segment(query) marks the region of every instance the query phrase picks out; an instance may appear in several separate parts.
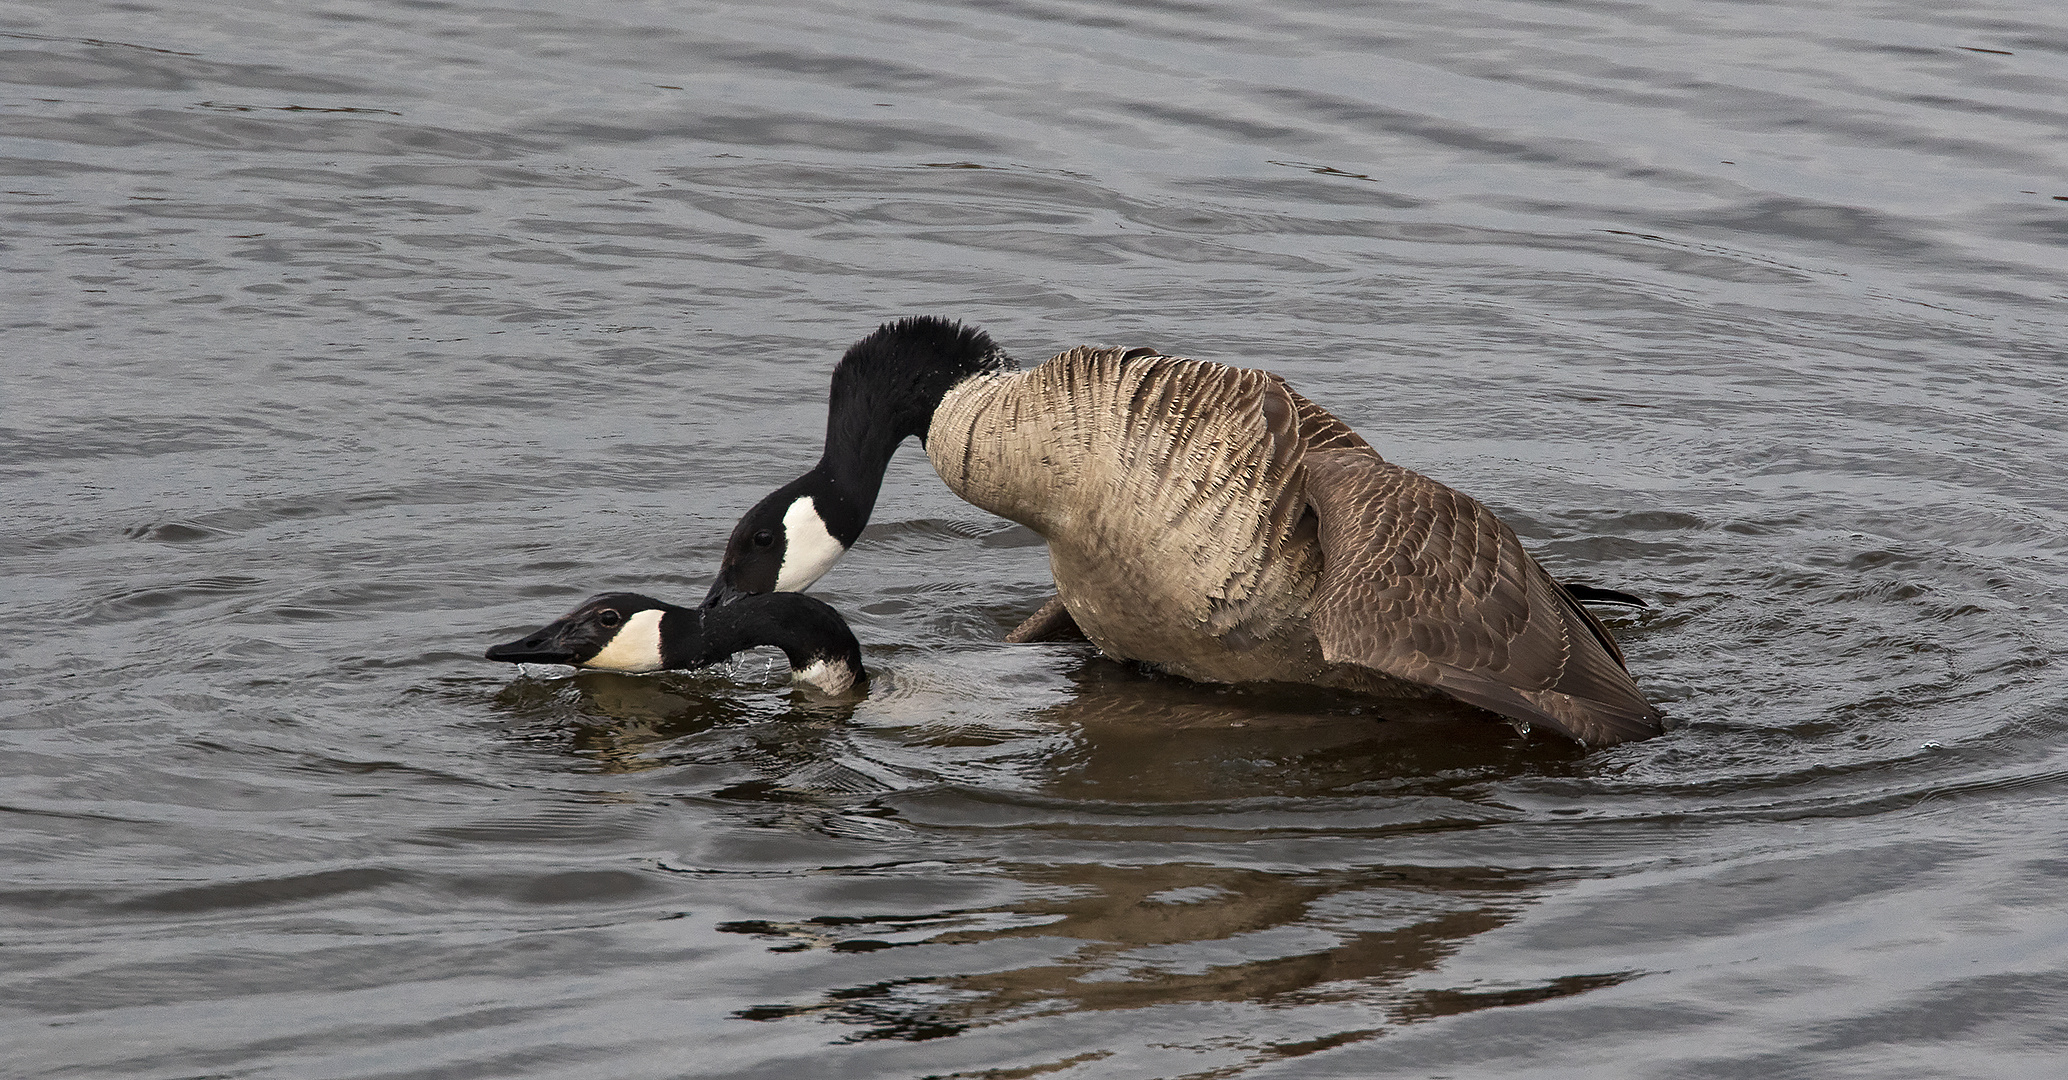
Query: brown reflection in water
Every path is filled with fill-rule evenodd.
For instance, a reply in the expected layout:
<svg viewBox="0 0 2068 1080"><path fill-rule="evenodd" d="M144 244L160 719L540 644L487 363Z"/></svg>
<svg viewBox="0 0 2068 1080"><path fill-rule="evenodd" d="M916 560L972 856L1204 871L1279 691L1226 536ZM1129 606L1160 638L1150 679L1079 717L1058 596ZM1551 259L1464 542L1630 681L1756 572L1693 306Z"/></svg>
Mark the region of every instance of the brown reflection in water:
<svg viewBox="0 0 2068 1080"><path fill-rule="evenodd" d="M1446 701L1370 699L1316 688L1284 685L1222 687L1145 674L1101 658L1088 658L1067 673L1074 690L1066 702L1024 714L1069 737L1068 746L1031 775L1018 771L1044 794L1071 800L1165 804L1253 797L1306 797L1320 794L1433 793L1523 772L1552 776L1571 772L1587 752L1560 737L1523 735L1491 714ZM607 772L634 772L682 763L660 749L676 740L728 726L752 727L777 722L781 730L745 736L771 797L810 797L809 767L835 752L814 736L848 722L867 701L829 700L784 685L750 686L725 673L638 676L584 671L569 678L517 678L495 695L493 707L524 723L526 736L555 741ZM911 743L941 749L930 725L907 728ZM862 790L836 784L824 793L837 798ZM752 785L724 797L758 798Z"/></svg>
<svg viewBox="0 0 2068 1080"><path fill-rule="evenodd" d="M1182 861L1130 866L1089 863L1000 865L997 870L1029 886L1033 898L1000 907L906 915L826 915L798 922L740 921L719 929L764 937L772 950L851 952L972 946L1009 939L1046 941L1055 947L1048 962L999 971L949 976L919 974L827 990L816 1001L766 1004L736 1014L758 1022L810 1016L852 1027L846 1041L940 1038L981 1026L1052 1012L1140 1009L1176 1003L1366 1001L1380 1025L1553 998L1623 981L1630 973L1582 974L1516 987L1407 988L1474 936L1504 925L1531 902L1549 875L1472 867L1392 866L1283 872ZM1438 702L1385 702L1290 687L1217 688L1150 676L1096 660L1071 673L1077 692L1039 715L1070 737L1027 793L966 792L962 813L1025 815L1047 841L1076 834L1091 848L1112 841L1118 828L1135 844L1167 836L1175 853L1204 832L1261 833L1287 828L1321 834L1455 826L1487 782L1520 774L1557 775L1585 769L1583 751L1561 740L1527 739L1483 713ZM1378 1034L1375 1028L1255 1049L1270 1057L1296 1056ZM980 954L931 960L927 967L966 970L981 964ZM928 812L953 818L959 809L934 802ZM1327 811L1308 811L1313 799L1329 799ZM1342 812L1370 819L1345 824Z"/></svg>
<svg viewBox="0 0 2068 1080"><path fill-rule="evenodd" d="M1140 673L1101 659L1071 674L1077 693L1040 715L1072 734L1075 747L1056 762L1041 791L1062 798L1161 804L1224 801L1232 798L1391 794L1449 794L1460 787L1521 774L1564 775L1583 767L1586 751L1561 737L1525 736L1491 714L1447 701L1374 699L1308 687L1282 685L1218 687Z"/></svg>
<svg viewBox="0 0 2068 1080"><path fill-rule="evenodd" d="M1072 696L1039 712L1043 759L1017 762L1012 791L926 785L907 796L842 780L840 731L851 714L805 695L747 687L719 678L594 675L515 682L496 699L500 708L564 739L566 748L614 772L674 765L661 744L733 725L724 742L696 740L699 766L723 766L733 780L711 794L746 802L825 802L922 819L939 836L953 835L958 813L981 817L988 852L1019 816L1047 842L1074 835L1095 849L1122 835L1131 845L1162 843L1173 859L1144 865L994 862L990 868L1027 886L1030 897L1004 906L906 914L827 914L798 921L741 920L718 929L763 938L773 951L928 954L904 975L822 990L816 1000L763 1004L735 1015L764 1023L809 1016L850 1028L843 1041L934 1039L1020 1018L1057 1012L1141 1009L1176 1003L1364 1003L1375 1027L1251 1049L1273 1058L1309 1053L1438 1016L1543 1001L1621 982L1635 973L1576 973L1522 986L1412 987L1473 937L1509 923L1549 882L1550 874L1477 867L1389 866L1276 871L1186 861L1186 848L1206 834L1361 836L1462 825L1511 812L1485 803L1486 785L1508 777L1584 773L1588 754L1563 740L1526 736L1478 711L1431 701L1378 701L1296 687L1210 688L1091 659L1069 673ZM994 954L979 945L1010 940L1048 943L1044 962L965 975ZM902 731L870 730L945 754L924 723Z"/></svg>
<svg viewBox="0 0 2068 1080"><path fill-rule="evenodd" d="M823 917L792 924L753 921L722 924L720 930L763 936L777 952L819 948L847 952L962 945L1013 938L1054 939L1072 944L1067 960L975 975L910 977L830 990L814 1003L766 1005L738 1012L739 1018L763 1021L812 1016L856 1027L843 1041L939 1038L981 1026L1058 1011L1135 1009L1179 1003L1242 1002L1272 1005L1357 1000L1374 1006L1373 1020L1406 1023L1481 1009L1543 1001L1623 982L1636 972L1573 975L1520 987L1407 989L1398 984L1435 967L1473 936L1506 924L1530 901L1541 876L1483 869L1398 866L1301 875L1184 864L1127 867L1079 865L1004 868L1020 879L1066 895L998 908L891 917ZM1310 1052L1379 1033L1376 1027L1299 1044L1255 1047L1276 1056ZM1016 924L997 929L946 928L918 937L915 930L1001 918Z"/></svg>

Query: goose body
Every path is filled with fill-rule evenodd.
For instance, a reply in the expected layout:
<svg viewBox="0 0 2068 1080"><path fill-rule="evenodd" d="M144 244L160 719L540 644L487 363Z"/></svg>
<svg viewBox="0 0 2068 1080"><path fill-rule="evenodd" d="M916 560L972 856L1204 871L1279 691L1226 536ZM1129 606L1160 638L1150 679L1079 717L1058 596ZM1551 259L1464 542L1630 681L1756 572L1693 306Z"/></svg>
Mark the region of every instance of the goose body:
<svg viewBox="0 0 2068 1080"><path fill-rule="evenodd" d="M770 645L784 649L794 680L829 694L844 694L865 681L859 646L845 620L829 605L798 593L776 593L752 597L722 608L685 608L633 593L609 593L592 597L567 615L519 639L488 648L484 658L500 662L564 664L587 669L636 673L707 666L753 646Z"/></svg>
<svg viewBox="0 0 2068 1080"><path fill-rule="evenodd" d="M1609 632L1525 552L1515 534L1472 498L1384 460L1349 427L1269 373L1162 355L1153 349L1076 348L1028 371L1015 371L984 335L932 319L888 324L850 350L836 373L826 455L820 467L752 509L735 532L709 603L769 588L804 588L781 565L825 570L833 559L768 558L765 549L790 544L781 519L809 517L818 506L875 502L825 489L840 432L870 425L841 384L866 379L891 394L904 378L902 430L921 437L935 470L958 497L1040 533L1048 542L1058 600L1014 634L1024 640L1072 623L1106 654L1205 682L1292 681L1383 695L1441 694L1599 746L1659 733L1662 716L1642 699ZM929 381L898 374L914 368L934 373Z"/></svg>

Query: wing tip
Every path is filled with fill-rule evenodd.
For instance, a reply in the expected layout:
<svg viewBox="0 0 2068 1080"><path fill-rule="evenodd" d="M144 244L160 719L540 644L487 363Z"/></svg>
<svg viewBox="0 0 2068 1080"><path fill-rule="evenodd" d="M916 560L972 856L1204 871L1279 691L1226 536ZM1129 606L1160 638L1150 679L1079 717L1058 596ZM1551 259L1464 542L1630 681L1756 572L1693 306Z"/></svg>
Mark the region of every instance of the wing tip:
<svg viewBox="0 0 2068 1080"><path fill-rule="evenodd" d="M1595 714L1596 726L1586 733L1567 731L1561 732L1590 748L1601 748L1653 738L1666 733L1665 715L1660 711L1647 705L1640 713Z"/></svg>
<svg viewBox="0 0 2068 1080"><path fill-rule="evenodd" d="M1439 688L1451 696L1525 726L1526 731L1541 725L1592 750L1657 737L1665 732L1665 714L1633 694L1629 702L1608 702L1551 691L1526 692L1497 684L1482 689L1455 685Z"/></svg>

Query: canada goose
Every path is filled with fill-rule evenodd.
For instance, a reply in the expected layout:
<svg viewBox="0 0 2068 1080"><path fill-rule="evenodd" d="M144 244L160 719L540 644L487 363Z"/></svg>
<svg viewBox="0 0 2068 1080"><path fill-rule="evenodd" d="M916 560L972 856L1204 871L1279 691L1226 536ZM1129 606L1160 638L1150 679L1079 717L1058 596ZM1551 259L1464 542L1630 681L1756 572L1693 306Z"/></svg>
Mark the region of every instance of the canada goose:
<svg viewBox="0 0 2068 1080"><path fill-rule="evenodd" d="M795 680L832 695L844 694L866 680L858 644L845 620L825 602L792 592L746 598L724 608L685 608L633 593L607 593L590 598L568 615L520 639L488 648L484 658L500 662L562 664L583 668L633 673L702 667L751 647L770 644L784 650Z"/></svg>
<svg viewBox="0 0 2068 1080"><path fill-rule="evenodd" d="M932 317L884 324L850 348L833 373L826 444L819 465L756 504L734 530L706 604L810 586L856 541L873 508L887 463L905 436L918 436L943 482L965 501L1033 529L1047 540L1058 597L1013 634L1019 641L1075 626L1107 655L1205 682L1287 681L1393 696L1437 693L1598 746L1660 733L1662 715L1642 699L1608 630L1525 552L1515 534L1472 498L1384 460L1348 426L1268 373L1161 355L1156 349L1076 348L1023 372L981 331ZM1585 590L1602 599L1631 599L1605 590Z"/></svg>

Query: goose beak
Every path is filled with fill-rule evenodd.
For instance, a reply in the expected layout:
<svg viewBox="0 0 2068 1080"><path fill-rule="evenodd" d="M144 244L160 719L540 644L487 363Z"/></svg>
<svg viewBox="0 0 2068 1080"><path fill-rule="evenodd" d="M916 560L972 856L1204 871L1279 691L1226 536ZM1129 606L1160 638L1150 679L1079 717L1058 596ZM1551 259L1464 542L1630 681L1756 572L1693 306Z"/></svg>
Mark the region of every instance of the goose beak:
<svg viewBox="0 0 2068 1080"><path fill-rule="evenodd" d="M702 606L708 608L725 606L752 594L740 591L721 574L713 583Z"/></svg>
<svg viewBox="0 0 2068 1080"><path fill-rule="evenodd" d="M569 635L572 620L564 619L548 625L518 640L492 646L485 652L485 659L507 663L577 664L577 650Z"/></svg>

